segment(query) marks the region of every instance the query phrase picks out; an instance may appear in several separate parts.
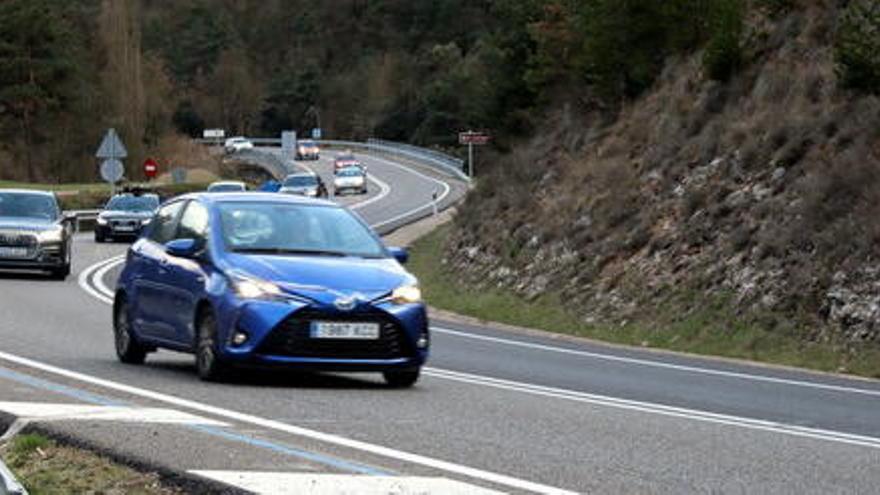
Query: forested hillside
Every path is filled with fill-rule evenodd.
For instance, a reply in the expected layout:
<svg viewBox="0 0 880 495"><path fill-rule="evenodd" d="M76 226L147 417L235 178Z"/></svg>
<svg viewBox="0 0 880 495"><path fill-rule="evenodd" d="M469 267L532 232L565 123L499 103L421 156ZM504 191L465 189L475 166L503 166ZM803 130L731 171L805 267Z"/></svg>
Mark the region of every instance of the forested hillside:
<svg viewBox="0 0 880 495"><path fill-rule="evenodd" d="M136 160L178 134L198 136L204 127L221 127L237 134L276 136L283 129L305 130L320 124L329 136L349 138L383 137L432 145L450 144L461 127L491 128L516 134L528 130L533 121L523 110L533 107L536 87L524 78L535 54L530 25L542 15L543 2L505 0L412 2L405 0L335 0L331 2L292 0L200 0L183 2L168 0L2 0L0 10L0 177L39 180L68 180L93 178L95 166L90 156L107 126L117 126Z"/></svg>

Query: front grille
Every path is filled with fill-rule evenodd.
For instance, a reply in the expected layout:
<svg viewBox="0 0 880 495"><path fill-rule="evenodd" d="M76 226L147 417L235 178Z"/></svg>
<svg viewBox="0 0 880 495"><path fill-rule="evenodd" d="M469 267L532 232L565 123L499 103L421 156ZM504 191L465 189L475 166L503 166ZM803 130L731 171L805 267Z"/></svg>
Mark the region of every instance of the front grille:
<svg viewBox="0 0 880 495"><path fill-rule="evenodd" d="M10 232L0 232L0 246L9 247L26 247L31 248L35 247L37 243L37 239L34 234L21 232Z"/></svg>
<svg viewBox="0 0 880 495"><path fill-rule="evenodd" d="M311 358L358 359L378 359L382 360L409 357L414 354L401 326L389 316L379 312L350 313L328 313L306 309L298 312L277 326L259 347L257 353L265 355ZM375 322L380 324L380 338L375 340L316 339L310 337L311 321L356 322Z"/></svg>

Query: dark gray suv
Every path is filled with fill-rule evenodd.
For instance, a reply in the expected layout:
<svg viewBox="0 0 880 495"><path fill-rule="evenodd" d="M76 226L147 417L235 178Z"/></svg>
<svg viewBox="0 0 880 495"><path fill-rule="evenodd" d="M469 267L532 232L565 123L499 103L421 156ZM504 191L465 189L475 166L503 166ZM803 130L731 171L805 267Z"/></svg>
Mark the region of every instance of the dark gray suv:
<svg viewBox="0 0 880 495"><path fill-rule="evenodd" d="M75 230L75 217L65 216L60 208L56 197L53 193L23 190L0 189L0 269L19 269L48 271L55 279L64 280L70 274L72 241Z"/></svg>

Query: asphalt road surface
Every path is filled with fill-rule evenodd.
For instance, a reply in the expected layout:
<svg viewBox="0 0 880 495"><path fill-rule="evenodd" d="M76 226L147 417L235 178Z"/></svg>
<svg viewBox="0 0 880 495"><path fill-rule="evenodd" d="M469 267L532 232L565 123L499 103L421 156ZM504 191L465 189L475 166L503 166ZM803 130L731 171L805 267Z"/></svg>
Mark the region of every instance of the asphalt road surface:
<svg viewBox="0 0 880 495"><path fill-rule="evenodd" d="M63 284L24 274L0 275L0 401L23 400L70 401L168 408L203 418L187 429L160 432L132 423L99 429L69 428L104 445L118 445L163 467L189 462L205 476L250 488L283 481L255 480L249 472L334 473L362 484L391 477L419 476L459 483L427 490L432 493L485 493L481 489L518 493L875 493L880 492L880 386L878 382L601 345L585 342L433 320L433 355L422 381L412 390L385 390L378 375L311 375L246 373L231 384L205 384L195 376L191 356L162 352L150 356L145 367L124 366L115 361L107 296L118 268L110 260L125 252L126 244L96 245L86 236L77 237L73 277ZM387 160L367 159L370 174L388 189L374 182L369 196L342 198L375 226L430 206L430 196L449 180L419 170L417 174ZM330 160L311 164L318 173L329 174ZM459 184L450 184L448 202L464 190Z"/></svg>

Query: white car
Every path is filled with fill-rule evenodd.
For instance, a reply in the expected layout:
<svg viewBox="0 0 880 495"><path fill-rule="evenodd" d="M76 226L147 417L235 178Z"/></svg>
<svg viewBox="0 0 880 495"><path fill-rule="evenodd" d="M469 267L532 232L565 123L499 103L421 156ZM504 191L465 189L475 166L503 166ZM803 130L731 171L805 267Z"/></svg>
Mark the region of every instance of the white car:
<svg viewBox="0 0 880 495"><path fill-rule="evenodd" d="M366 170L359 166L349 166L335 171L334 180L334 194L337 195L345 191L354 191L365 195L368 191Z"/></svg>
<svg viewBox="0 0 880 495"><path fill-rule="evenodd" d="M244 182L236 181L223 181L219 182L215 182L209 185L206 192L212 193L235 192L243 192L247 191L247 187Z"/></svg>
<svg viewBox="0 0 880 495"><path fill-rule="evenodd" d="M224 146L226 152L231 154L245 150L253 149L254 145L251 141L243 137L234 137L226 140Z"/></svg>
<svg viewBox="0 0 880 495"><path fill-rule="evenodd" d="M313 173L298 173L287 176L279 192L285 194L289 194L300 195L310 197L326 197L327 193L326 188L321 178Z"/></svg>

